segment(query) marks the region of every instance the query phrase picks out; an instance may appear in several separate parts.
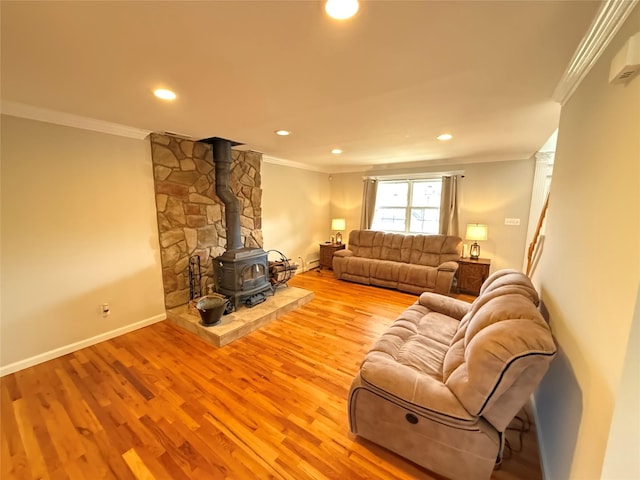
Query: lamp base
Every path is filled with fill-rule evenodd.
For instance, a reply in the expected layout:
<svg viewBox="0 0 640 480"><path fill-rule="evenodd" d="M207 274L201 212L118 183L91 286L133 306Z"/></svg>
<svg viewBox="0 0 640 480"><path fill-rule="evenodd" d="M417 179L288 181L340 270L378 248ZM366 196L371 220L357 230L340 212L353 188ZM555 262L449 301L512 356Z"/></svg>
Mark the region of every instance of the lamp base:
<svg viewBox="0 0 640 480"><path fill-rule="evenodd" d="M339 232L336 233L335 241L338 245L342 244L342 234Z"/></svg>
<svg viewBox="0 0 640 480"><path fill-rule="evenodd" d="M480 247L478 243L474 242L470 247L470 259L474 260L478 260L480 255Z"/></svg>

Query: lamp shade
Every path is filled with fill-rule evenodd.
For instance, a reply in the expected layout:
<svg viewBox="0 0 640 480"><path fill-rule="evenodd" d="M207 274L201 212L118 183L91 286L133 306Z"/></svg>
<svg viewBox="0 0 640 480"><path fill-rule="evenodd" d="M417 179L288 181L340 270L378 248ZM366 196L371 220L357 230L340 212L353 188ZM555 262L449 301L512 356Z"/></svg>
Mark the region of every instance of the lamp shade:
<svg viewBox="0 0 640 480"><path fill-rule="evenodd" d="M476 241L480 240L482 241L487 240L488 226L483 224L467 224L466 235L466 239Z"/></svg>
<svg viewBox="0 0 640 480"><path fill-rule="evenodd" d="M344 218L333 218L331 224L331 230L338 231L344 230L346 226L346 222Z"/></svg>

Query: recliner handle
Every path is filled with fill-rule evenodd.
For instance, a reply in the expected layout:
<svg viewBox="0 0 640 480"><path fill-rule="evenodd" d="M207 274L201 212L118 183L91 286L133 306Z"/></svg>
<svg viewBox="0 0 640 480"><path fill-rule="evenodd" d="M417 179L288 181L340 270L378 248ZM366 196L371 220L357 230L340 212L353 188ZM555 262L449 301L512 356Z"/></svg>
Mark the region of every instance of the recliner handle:
<svg viewBox="0 0 640 480"><path fill-rule="evenodd" d="M417 416L411 413L407 413L405 416L406 420L410 423L415 425L419 421Z"/></svg>

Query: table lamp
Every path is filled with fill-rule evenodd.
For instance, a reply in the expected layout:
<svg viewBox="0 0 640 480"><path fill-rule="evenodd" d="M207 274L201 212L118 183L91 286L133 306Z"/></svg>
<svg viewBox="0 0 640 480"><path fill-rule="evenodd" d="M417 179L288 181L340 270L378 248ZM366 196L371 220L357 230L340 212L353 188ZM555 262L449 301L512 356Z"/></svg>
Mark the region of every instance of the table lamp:
<svg viewBox="0 0 640 480"><path fill-rule="evenodd" d="M346 227L346 222L344 218L334 218L333 220L332 218L331 228L332 230L337 232L336 235L336 244L342 244L342 236L341 231L345 229Z"/></svg>
<svg viewBox="0 0 640 480"><path fill-rule="evenodd" d="M478 240L483 241L487 240L487 236L488 226L481 224L467 224L466 235L466 239L475 241L470 245L470 258L473 260L477 260L480 255L480 247L477 242Z"/></svg>

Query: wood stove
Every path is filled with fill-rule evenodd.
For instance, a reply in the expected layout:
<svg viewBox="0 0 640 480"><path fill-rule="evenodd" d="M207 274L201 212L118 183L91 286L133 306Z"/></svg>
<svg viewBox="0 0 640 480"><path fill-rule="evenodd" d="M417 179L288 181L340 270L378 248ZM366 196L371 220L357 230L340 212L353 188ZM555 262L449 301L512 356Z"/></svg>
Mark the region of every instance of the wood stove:
<svg viewBox="0 0 640 480"><path fill-rule="evenodd" d="M214 259L214 275L217 291L222 294L233 298L235 308L243 301L249 305L257 303L267 291L271 293L271 286L269 281L267 253L260 248L246 248L235 251L227 251L222 255Z"/></svg>
<svg viewBox="0 0 640 480"><path fill-rule="evenodd" d="M244 247L241 239L240 218L241 201L233 194L229 185L231 162L231 147L240 143L216 137L201 140L201 142L212 144L215 171L216 193L223 203L225 208L225 215L227 240L226 251L220 256L215 258L213 262L214 276L217 292L231 298L236 310L241 302L251 306L263 300L266 293L273 293L269 278L267 253L261 248Z"/></svg>

